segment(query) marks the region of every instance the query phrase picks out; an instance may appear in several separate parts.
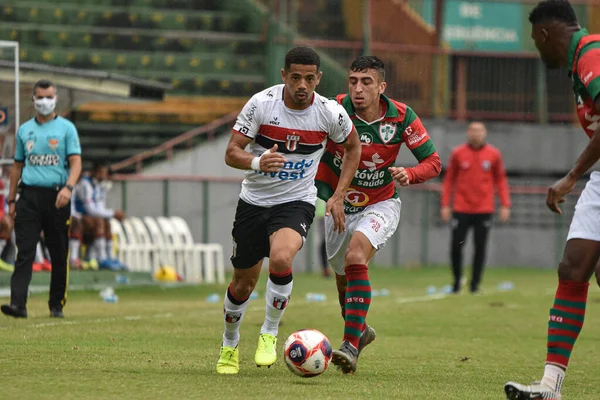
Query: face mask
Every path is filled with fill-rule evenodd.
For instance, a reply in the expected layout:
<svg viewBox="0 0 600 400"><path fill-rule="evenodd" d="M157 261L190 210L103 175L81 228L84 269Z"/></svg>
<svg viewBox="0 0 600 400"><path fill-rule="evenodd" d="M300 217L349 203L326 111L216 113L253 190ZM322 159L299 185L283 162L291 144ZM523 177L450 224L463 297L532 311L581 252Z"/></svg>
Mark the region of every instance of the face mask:
<svg viewBox="0 0 600 400"><path fill-rule="evenodd" d="M34 107L38 113L42 115L43 116L47 116L51 114L55 110L56 102L56 97L54 97L50 99L46 98L38 99L34 99Z"/></svg>

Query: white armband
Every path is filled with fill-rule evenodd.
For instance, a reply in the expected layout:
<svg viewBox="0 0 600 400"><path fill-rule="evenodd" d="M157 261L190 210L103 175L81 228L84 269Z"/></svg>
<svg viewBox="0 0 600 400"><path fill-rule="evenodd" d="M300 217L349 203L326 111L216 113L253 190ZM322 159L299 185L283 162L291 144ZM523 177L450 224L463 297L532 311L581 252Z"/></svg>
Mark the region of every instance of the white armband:
<svg viewBox="0 0 600 400"><path fill-rule="evenodd" d="M255 157L254 157L252 161L251 162L251 169L260 172L260 160L262 156L263 155Z"/></svg>

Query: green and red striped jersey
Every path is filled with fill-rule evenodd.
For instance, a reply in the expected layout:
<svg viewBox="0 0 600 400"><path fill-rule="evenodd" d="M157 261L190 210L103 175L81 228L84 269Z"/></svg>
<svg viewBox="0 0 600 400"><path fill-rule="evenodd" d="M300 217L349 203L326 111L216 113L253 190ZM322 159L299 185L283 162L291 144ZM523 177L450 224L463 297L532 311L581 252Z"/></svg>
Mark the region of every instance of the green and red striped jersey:
<svg viewBox="0 0 600 400"><path fill-rule="evenodd" d="M577 104L577 111L580 122L584 130L589 137L592 137L599 124L600 118L600 114L596 111L594 103L596 98L600 93L600 35L590 35L586 29L582 29L573 35L568 53L568 64L570 68L570 75L574 83L573 88L574 93Z"/></svg>
<svg viewBox="0 0 600 400"><path fill-rule="evenodd" d="M436 148L419 118L413 110L405 104L392 100L382 94L381 99L383 111L381 118L370 123L363 121L355 113L350 96L342 94L335 98L347 111L358 132L362 147L361 161L345 197L345 213L358 213L368 206L398 196L394 181L388 168L394 165L403 142L421 164L415 168L407 168L411 184L423 182L439 174L442 166ZM325 152L320 162L315 182L319 198L326 201L333 195L339 179L344 151L343 146L328 140Z"/></svg>

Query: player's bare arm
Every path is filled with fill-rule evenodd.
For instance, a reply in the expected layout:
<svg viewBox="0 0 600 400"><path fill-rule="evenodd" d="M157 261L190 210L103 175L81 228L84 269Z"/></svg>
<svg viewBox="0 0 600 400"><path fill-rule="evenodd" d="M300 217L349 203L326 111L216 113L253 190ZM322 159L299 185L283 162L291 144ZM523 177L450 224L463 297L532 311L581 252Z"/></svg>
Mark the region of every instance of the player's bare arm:
<svg viewBox="0 0 600 400"><path fill-rule="evenodd" d="M600 158L600 127L598 127L578 159L575 165L566 176L561 179L549 188L546 203L548 208L555 213L562 214L562 210L557 205L564 202L564 198L574 187L583 174L587 172ZM596 111L600 113L600 96L595 99L594 103Z"/></svg>
<svg viewBox="0 0 600 400"><path fill-rule="evenodd" d="M355 127L354 126L346 141L342 146L344 149L344 154L339 181L335 192L332 197L328 200L326 207L326 216L332 215L334 220L334 228L336 232L341 233L346 229L345 224L344 201L347 191L359 165L361 154L361 144Z"/></svg>
<svg viewBox="0 0 600 400"><path fill-rule="evenodd" d="M278 172L283 166L286 161L285 157L277 152L277 143L260 157L256 157L245 149L252 140L239 133L233 132L226 150L225 159L226 164L231 167L244 170L259 169L263 172ZM259 165L252 165L254 158L259 159L253 162Z"/></svg>

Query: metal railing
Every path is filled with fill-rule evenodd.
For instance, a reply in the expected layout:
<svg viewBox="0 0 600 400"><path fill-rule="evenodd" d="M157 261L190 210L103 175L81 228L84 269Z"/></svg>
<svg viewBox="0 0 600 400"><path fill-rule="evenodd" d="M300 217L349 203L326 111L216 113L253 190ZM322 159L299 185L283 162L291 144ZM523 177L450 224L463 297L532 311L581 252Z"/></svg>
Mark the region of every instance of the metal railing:
<svg viewBox="0 0 600 400"><path fill-rule="evenodd" d="M198 241L220 243L227 250L231 241L231 228L239 196L241 178L226 178L190 175L168 176L117 175L114 186L109 196L109 203L111 207L124 209L130 216L179 216L186 219L194 236ZM549 179L539 180L511 178L512 217L509 223L496 226L493 231L489 259L490 265L511 265L545 267L553 267L562 255L563 246L575 204L582 186L568 196L562 205L563 215L554 215L545 207L545 199L548 186L553 182ZM440 182L413 186L399 189L402 202L402 215L399 229L382 252L378 252L378 264L394 266L417 264L423 266L448 263L449 229L441 220L439 212L441 187ZM310 271L318 258L316 242L320 240L319 229L315 226L310 231L306 249L295 265Z"/></svg>
<svg viewBox="0 0 600 400"><path fill-rule="evenodd" d="M136 172L140 173L143 167L144 161L164 153L167 160L173 157L174 148L179 145L186 144L188 148L192 147L194 139L205 134L211 140L218 130L226 126L232 125L238 114L238 110L220 118L210 123L184 133L174 138L169 140L158 146L130 157L124 160L111 165L111 169L116 172L128 167L135 165Z"/></svg>

